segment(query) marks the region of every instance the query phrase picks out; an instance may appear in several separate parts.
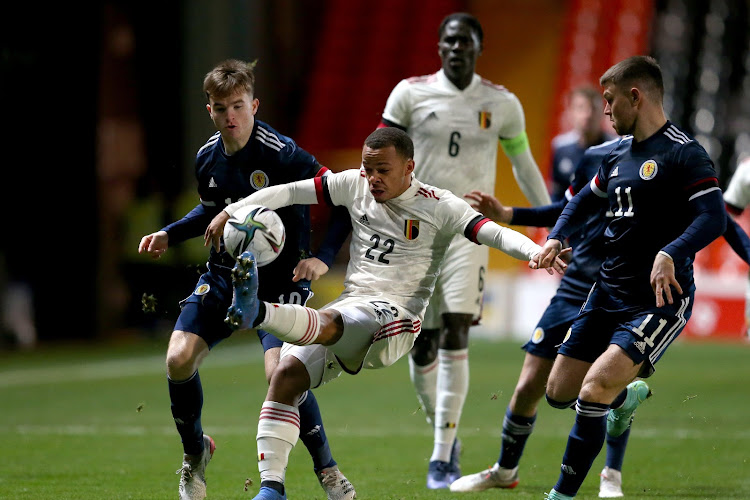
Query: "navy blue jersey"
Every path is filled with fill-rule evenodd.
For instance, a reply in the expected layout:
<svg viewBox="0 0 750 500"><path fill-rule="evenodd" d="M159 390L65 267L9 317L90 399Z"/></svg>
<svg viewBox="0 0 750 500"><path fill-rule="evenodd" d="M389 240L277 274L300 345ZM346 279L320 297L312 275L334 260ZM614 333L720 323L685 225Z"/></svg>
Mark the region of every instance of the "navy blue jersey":
<svg viewBox="0 0 750 500"><path fill-rule="evenodd" d="M591 213L582 228L568 238L569 244L572 248L572 259L561 280L557 294L562 297L584 301L591 287L596 280L604 257L604 240L603 235L608 222L602 211ZM619 138L587 149L581 158L575 170L571 184L565 194L568 200L583 189L596 175L604 159L620 142Z"/></svg>
<svg viewBox="0 0 750 500"><path fill-rule="evenodd" d="M281 134L262 121L256 120L250 139L244 148L230 156L225 153L223 143L219 132L215 133L197 153L196 162L196 174L201 204L184 218L166 227L172 245L189 238L203 234L207 225L224 207L268 186L288 183L321 175L325 170L312 155L300 148L292 139ZM281 277L291 279L293 269L301 258L308 258L310 249L310 222L309 205L294 205L276 210L285 225L286 233L286 243L279 257L271 263L259 269L259 277L262 283L264 274L269 276L268 280L277 280ZM212 247L209 262L220 266L231 267L235 262L223 249L217 254Z"/></svg>
<svg viewBox="0 0 750 500"><path fill-rule="evenodd" d="M608 204L606 215L609 222L604 234L606 258L602 264L599 281L608 292L638 303L650 304L654 301L649 277L657 253L672 247L678 239L699 239L700 235L683 236L691 224L698 219L695 206L711 196L721 196L713 164L704 149L693 139L668 121L660 130L642 142L637 142L630 136L622 139L604 160L596 177L590 182L591 190L600 197L606 197ZM683 255L673 251L676 279L686 294L694 290L693 273L694 252ZM710 211L713 227L703 232L712 233L717 227L723 233L725 217L722 206L717 215Z"/></svg>
<svg viewBox="0 0 750 500"><path fill-rule="evenodd" d="M552 185L550 194L552 201L558 201L564 198L567 187L573 182L577 167L588 147L580 143L580 134L574 131L559 135L552 140ZM590 144L595 145L610 141L614 137L603 133L598 139Z"/></svg>

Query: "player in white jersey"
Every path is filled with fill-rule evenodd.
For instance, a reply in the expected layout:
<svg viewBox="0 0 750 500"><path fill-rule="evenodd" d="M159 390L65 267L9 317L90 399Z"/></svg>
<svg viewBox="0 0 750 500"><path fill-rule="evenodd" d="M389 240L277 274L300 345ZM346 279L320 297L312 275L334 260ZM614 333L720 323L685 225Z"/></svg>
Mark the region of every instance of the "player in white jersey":
<svg viewBox="0 0 750 500"><path fill-rule="evenodd" d="M550 200L543 177L532 156L526 134L524 113L518 98L506 89L475 74L476 61L482 50L483 32L477 18L465 13L455 13L446 17L440 25L438 47L443 67L435 74L403 80L396 85L386 103L381 125L400 128L410 135L415 145L415 176L422 181L450 191L459 197L478 188L492 192L495 185L498 142L511 161L515 178L528 200L535 205L547 205ZM425 317L422 334L416 343L410 357L410 375L428 422L434 426L434 445L427 476L427 488L446 488L459 477L457 429L469 386L468 349L469 327L479 319L482 306L484 277L488 261L488 249L456 237L447 252L446 262Z"/></svg>
<svg viewBox="0 0 750 500"><path fill-rule="evenodd" d="M724 194L724 199L726 206L728 212L734 216L739 216L750 203L750 155L746 155L739 161L735 171ZM750 337L750 279L746 287L745 306L746 336Z"/></svg>
<svg viewBox="0 0 750 500"><path fill-rule="evenodd" d="M335 300L319 310L292 304L271 304L257 300L257 274L254 259L248 251L242 255L234 271L235 298L226 319L233 328L263 328L286 342L279 365L273 376L259 418L257 439L261 488L255 499L277 500L286 498L283 483L289 455L299 436L299 420L296 401L309 387L316 387L339 376L342 371L353 374L364 368L378 368L390 365L409 351L420 332L423 315L433 291L446 250L455 235L499 249L519 259L530 260L541 248L524 235L494 223L448 191L423 184L414 177L413 144L407 133L394 128L383 128L373 132L365 141L361 170L348 170L312 180L269 187L229 206L211 222L206 231L206 241L217 245L228 216L245 204L261 204L273 209L293 204L316 204L343 205L349 210L353 228L344 292ZM562 272L566 265L558 259L555 270Z"/></svg>

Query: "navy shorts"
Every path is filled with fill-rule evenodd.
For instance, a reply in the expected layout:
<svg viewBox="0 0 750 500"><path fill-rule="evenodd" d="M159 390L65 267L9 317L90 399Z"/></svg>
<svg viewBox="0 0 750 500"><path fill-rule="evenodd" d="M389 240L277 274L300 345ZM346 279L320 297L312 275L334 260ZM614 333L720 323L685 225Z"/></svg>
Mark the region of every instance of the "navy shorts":
<svg viewBox="0 0 750 500"><path fill-rule="evenodd" d="M568 331L581 309L584 301L570 298L565 298L555 295L551 300L535 328L528 342L521 347L528 353L547 359L554 359Z"/></svg>
<svg viewBox="0 0 750 500"><path fill-rule="evenodd" d="M666 304L659 309L654 305L631 305L605 291L600 286L595 285L580 315L573 323L570 334L559 349L559 353L573 358L592 363L612 344L619 345L636 364L644 363L638 377L645 378L651 376L655 370L654 366L664 353L667 348L678 336L691 316L694 297L694 289L680 296L674 293L674 304Z"/></svg>
<svg viewBox="0 0 750 500"><path fill-rule="evenodd" d="M192 294L180 302L181 312L173 329L193 333L204 339L211 349L222 340L229 337L234 332L224 322L228 308L231 304L233 291L230 270L219 266L212 266L209 262L209 270L200 277ZM267 302L300 304L304 305L313 295L308 281L293 282L290 280L279 283L259 284L259 298ZM257 334L265 351L274 347L280 347L284 343L266 331L258 330Z"/></svg>

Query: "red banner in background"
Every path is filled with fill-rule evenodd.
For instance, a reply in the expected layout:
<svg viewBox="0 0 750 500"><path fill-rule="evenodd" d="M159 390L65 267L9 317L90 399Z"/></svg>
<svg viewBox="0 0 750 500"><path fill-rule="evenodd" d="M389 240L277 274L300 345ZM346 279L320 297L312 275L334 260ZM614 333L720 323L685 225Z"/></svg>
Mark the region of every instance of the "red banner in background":
<svg viewBox="0 0 750 500"><path fill-rule="evenodd" d="M748 265L738 257L723 238L719 238L696 255L695 265L696 295L692 317L686 326L683 336L691 338L707 338L738 339L748 340L747 333L748 320L745 316L745 299L748 282ZM746 211L737 220L738 224L747 232L750 227L750 217Z"/></svg>

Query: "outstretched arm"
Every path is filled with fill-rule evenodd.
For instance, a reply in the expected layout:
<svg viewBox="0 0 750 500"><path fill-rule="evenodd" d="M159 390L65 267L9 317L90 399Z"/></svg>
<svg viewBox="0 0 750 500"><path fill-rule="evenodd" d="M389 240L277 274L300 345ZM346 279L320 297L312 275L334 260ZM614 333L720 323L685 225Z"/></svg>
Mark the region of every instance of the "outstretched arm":
<svg viewBox="0 0 750 500"><path fill-rule="evenodd" d="M590 214L595 213L600 210L602 204L605 199L597 195L592 189L589 183L583 189L566 204L548 238L557 240L562 242L584 224Z"/></svg>
<svg viewBox="0 0 750 500"><path fill-rule="evenodd" d="M145 236L142 238L138 248L138 253L148 253L154 258L158 258L166 252L169 246L173 246L188 239L198 236L202 232L205 225L210 219L212 214L204 205L199 204L181 219L170 224L158 231Z"/></svg>
<svg viewBox="0 0 750 500"><path fill-rule="evenodd" d="M546 205L532 208L510 207L505 206L491 194L485 193L478 190L474 190L464 195L470 201L470 205L476 210L494 220L503 223L514 225L538 227L549 227L553 226L567 203L566 199Z"/></svg>
<svg viewBox="0 0 750 500"><path fill-rule="evenodd" d="M486 245L500 250L507 254L520 260L532 261L536 255L540 252L541 247L532 240L523 234L490 221L486 221L478 230L476 236L476 241ZM552 268L562 274L568 265L558 257L552 259L550 265L546 268ZM539 266L529 266L535 269ZM547 270L552 275L552 269Z"/></svg>
<svg viewBox="0 0 750 500"><path fill-rule="evenodd" d="M750 238L731 216L727 212L727 225L726 230L723 236L734 252L747 263L750 264Z"/></svg>
<svg viewBox="0 0 750 500"><path fill-rule="evenodd" d="M212 244L218 252L220 245L220 239L223 234L224 227L228 219L239 209L248 205L261 205L273 210L295 204L302 204L309 205L318 203L315 185L318 178L313 178L264 188L237 202L231 204L224 208L210 223L204 232L204 246Z"/></svg>

